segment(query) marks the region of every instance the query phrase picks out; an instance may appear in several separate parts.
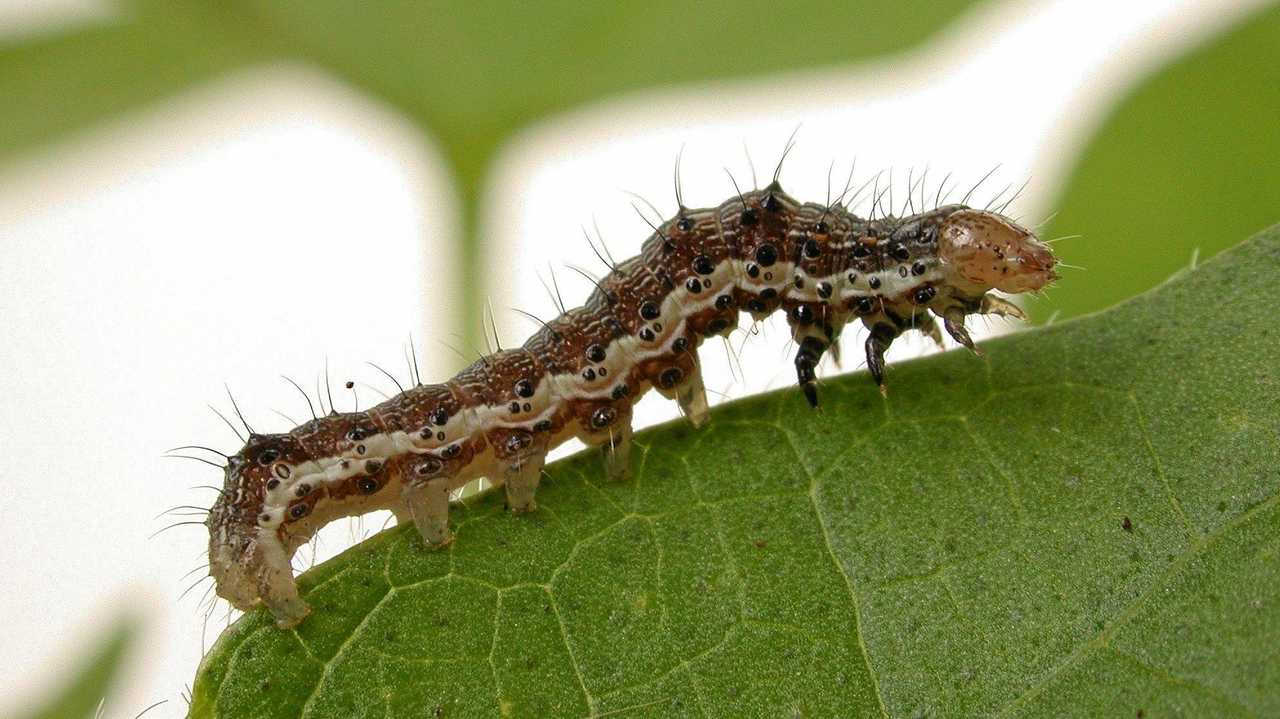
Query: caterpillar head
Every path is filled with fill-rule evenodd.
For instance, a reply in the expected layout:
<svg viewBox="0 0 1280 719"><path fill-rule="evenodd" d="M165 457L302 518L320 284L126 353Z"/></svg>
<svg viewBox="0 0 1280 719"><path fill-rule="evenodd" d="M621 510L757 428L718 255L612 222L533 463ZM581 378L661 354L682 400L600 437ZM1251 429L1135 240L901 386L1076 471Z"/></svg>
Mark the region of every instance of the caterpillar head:
<svg viewBox="0 0 1280 719"><path fill-rule="evenodd" d="M1036 292L1058 278L1054 270L1057 261L1049 247L1040 241L1033 233L998 213L969 209L962 209L949 215L939 229L939 250L942 261L951 266L965 280L986 290L992 288L1008 293Z"/></svg>
<svg viewBox="0 0 1280 719"><path fill-rule="evenodd" d="M298 596L286 550L265 507L268 492L289 477L292 469L306 460L306 456L296 439L288 434L260 435L254 434L238 453L229 458L225 471L223 492L212 508L206 521L210 533L209 548L209 572L215 582L216 593L240 610L249 610L261 599L266 602L282 626L293 626L307 614L306 606Z"/></svg>

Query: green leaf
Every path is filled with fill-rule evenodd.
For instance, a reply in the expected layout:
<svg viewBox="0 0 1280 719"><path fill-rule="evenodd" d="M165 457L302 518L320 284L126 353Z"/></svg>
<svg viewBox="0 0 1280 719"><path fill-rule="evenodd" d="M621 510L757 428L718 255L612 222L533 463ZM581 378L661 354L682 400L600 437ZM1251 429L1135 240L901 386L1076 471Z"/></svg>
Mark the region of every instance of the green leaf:
<svg viewBox="0 0 1280 719"><path fill-rule="evenodd" d="M603 97L646 87L776 73L845 62L903 49L920 42L974 4L973 0L858 0L839 4L820 0L795 0L782 7L770 0L717 0L693 4L679 0L653 0L641 3L598 3L564 0L523 3L495 0L465 2L378 3L377 10L345 0L279 0L263 3L241 1L240 6L256 25L279 35L281 46L321 65L398 107L438 140L456 172L470 236L463 246L466 277L485 277L481 244L475 235L488 170L498 150L519 130L534 122ZM484 289L477 281L463 307L481 307Z"/></svg>
<svg viewBox="0 0 1280 719"><path fill-rule="evenodd" d="M0 48L0 159L79 130L221 74L265 59L268 43L251 37L219 6L166 0L133 0L111 5L121 15L118 19Z"/></svg>
<svg viewBox="0 0 1280 719"><path fill-rule="evenodd" d="M867 58L918 44L973 5L975 0L859 0L843 3L797 0L783 7L767 0L714 0L693 4L671 0L636 3L585 3L574 0L526 3L493 0L466 2L350 2L346 0L274 0L270 2L203 0L133 0L122 5L119 22L0 50L0 157L153 101L190 85L257 62L309 60L400 110L440 145L455 174L463 206L462 273L472 279L485 277L479 230L482 195L494 155L517 131L533 122L607 96L650 86L776 73ZM458 299L461 308L483 307L484 283L471 281L471 297ZM476 322L460 321L462 332L475 332Z"/></svg>
<svg viewBox="0 0 1280 719"><path fill-rule="evenodd" d="M1151 287L1190 261L1196 251L1202 260L1280 219L1280 130L1280 4L1273 3L1155 74L1116 107L1083 153L1061 201L1051 205L1057 212L1045 236L1082 235L1054 246L1066 262L1085 267L1084 281L1062 283L1047 301L1032 306L1038 318L1057 312L1066 317L1097 310Z"/></svg>
<svg viewBox="0 0 1280 719"><path fill-rule="evenodd" d="M10 100L0 107L0 151L42 140L234 67L267 59L308 59L399 107L441 142L469 186L479 180L494 150L516 130L533 121L610 94L655 85L780 72L874 56L919 43L974 4L974 0L863 0L842 4L800 0L784 9L764 0L704 2L696 5L668 0L639 4L583 3L566 0L525 4L488 0L478 2L352 3L335 0L252 2L133 0L120 4L119 16L106 24L0 49L0 95Z"/></svg>
<svg viewBox="0 0 1280 719"><path fill-rule="evenodd" d="M126 618L119 621L91 647L91 653L86 652L86 658L61 688L48 698L40 708L27 715L28 719L91 719L106 696L118 674L126 654L137 633L136 622Z"/></svg>
<svg viewBox="0 0 1280 719"><path fill-rule="evenodd" d="M396 104L442 140L468 186L479 179L495 149L519 127L607 95L651 86L773 73L843 62L899 50L923 40L973 4L973 0L904 3L899 0L864 0L843 4L801 0L783 9L769 0L718 1L693 4L671 0L636 3L585 3L570 0L524 3L490 0L462 3L377 3L377 10L341 0L276 0L268 3L240 2L246 16L283 34L281 45L326 67Z"/></svg>
<svg viewBox="0 0 1280 719"><path fill-rule="evenodd" d="M1280 226L1153 291L1103 313L992 341L984 361L956 351L893 367L886 401L863 373L825 381L822 412L811 412L793 389L722 405L702 432L674 423L640 434L633 480L606 484L594 452L550 466L535 515L511 516L492 493L455 509L458 538L446 551L426 552L409 526L385 531L302 577L314 613L296 632L277 630L262 611L251 613L227 630L204 661L194 684L193 717L734 716L1148 715L1235 716L1280 714L1280 403L1280 336L1265 309L1280 303Z"/></svg>

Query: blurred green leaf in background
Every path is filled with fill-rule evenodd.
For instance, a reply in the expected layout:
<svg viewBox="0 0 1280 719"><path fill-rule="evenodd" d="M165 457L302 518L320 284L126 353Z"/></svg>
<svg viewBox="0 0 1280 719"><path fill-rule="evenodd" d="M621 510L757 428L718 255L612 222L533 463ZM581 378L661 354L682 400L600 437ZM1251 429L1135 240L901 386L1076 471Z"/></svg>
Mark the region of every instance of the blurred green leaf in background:
<svg viewBox="0 0 1280 719"><path fill-rule="evenodd" d="M1195 252L1201 260L1280 220L1280 5L1275 4L1157 73L1124 99L1087 146L1058 202L1051 206L1058 212L1043 236L1081 235L1054 246L1064 261L1086 268L1077 281L1063 282L1051 291L1051 301L1033 305L1040 320L1057 310L1065 317L1102 309L1155 285L1190 263Z"/></svg>
<svg viewBox="0 0 1280 719"><path fill-rule="evenodd" d="M515 132L537 120L608 95L656 85L746 76L846 62L908 47L923 40L971 5L975 0L860 0L848 4L803 0L782 6L761 0L689 4L682 2L611 3L553 2L349 2L338 0L251 2L136 0L124 3L120 21L0 51L0 158L229 71L273 60L309 60L399 109L441 145L456 178L464 209L463 272L469 278L484 277L482 247L476 236L482 190L496 152ZM479 308L484 286L472 281L473 294L458 306Z"/></svg>
<svg viewBox="0 0 1280 719"><path fill-rule="evenodd" d="M441 145L456 177L464 208L464 276L482 278L485 260L476 232L487 174L501 145L530 123L626 90L834 65L902 50L919 43L974 4L972 0L913 2L862 0L852 3L658 3L496 2L350 3L339 0L232 2L134 0L120 4L120 18L69 33L0 49L0 159L236 69L281 59L310 61L398 108ZM1103 307L1152 286L1199 253L1204 257L1222 249L1212 238L1240 237L1269 224L1280 207L1280 8L1273 6L1154 76L1119 105L1083 155L1047 234L1082 235L1060 247L1066 261L1087 268L1089 282L1065 283L1035 313L1069 316ZM479 307L484 285L470 281L474 294L458 306Z"/></svg>
<svg viewBox="0 0 1280 719"><path fill-rule="evenodd" d="M46 699L42 706L25 715L25 719L89 719L96 716L99 708L105 706L111 688L117 681L128 650L133 643L138 632L137 622L129 617L118 621L105 632L86 653L80 665L64 679L59 678L59 689Z"/></svg>
<svg viewBox="0 0 1280 719"><path fill-rule="evenodd" d="M802 2L782 6L766 2L657 3L497 2L350 3L337 0L238 2L135 0L119 4L119 18L64 34L0 48L0 159L234 70L275 60L309 60L399 109L441 145L455 175L464 206L463 271L467 278L485 277L482 246L476 235L484 184L498 148L523 126L585 103L632 89L754 75L849 62L915 46L975 3L971 0ZM1222 249L1215 241L1247 235L1274 220L1280 201L1280 8L1272 6L1153 77L1118 106L1089 146L1063 196L1049 234L1084 235L1060 247L1066 261L1088 268L1089 282L1065 283L1035 309L1042 319L1053 311L1068 316L1103 307L1150 287L1190 260L1195 249L1205 256ZM473 295L458 305L479 308L484 286L472 280Z"/></svg>

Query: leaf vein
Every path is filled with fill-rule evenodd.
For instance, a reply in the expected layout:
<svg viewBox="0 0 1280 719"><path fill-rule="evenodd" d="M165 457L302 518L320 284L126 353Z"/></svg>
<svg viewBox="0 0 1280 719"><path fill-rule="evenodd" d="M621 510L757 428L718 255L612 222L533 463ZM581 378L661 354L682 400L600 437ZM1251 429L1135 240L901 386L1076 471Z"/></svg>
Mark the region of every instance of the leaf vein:
<svg viewBox="0 0 1280 719"><path fill-rule="evenodd" d="M570 660L570 664L574 671L588 708L590 715L596 715L596 701L586 687L583 675L571 642L570 642L563 616L555 599L554 592L549 588L545 590L557 619L557 623Z"/></svg>
<svg viewBox="0 0 1280 719"><path fill-rule="evenodd" d="M387 591L353 629L340 645L330 660L324 664L320 677L318 677L315 685L304 701L299 712L298 717L306 717L314 700L319 695L320 689L329 675L332 667L336 665L353 640L367 624L372 616L392 597L398 592L394 587L389 587Z"/></svg>
<svg viewBox="0 0 1280 719"><path fill-rule="evenodd" d="M871 681L879 710L882 717L888 717L879 680L872 665L869 652L862 629L862 615L860 601L849 576L832 547L829 531L817 501L818 480L806 465L801 464L809 480L808 498L811 505L822 536L823 542L827 553L843 580L854 608L855 635L869 677ZM799 456L797 448L789 434L784 433L792 452Z"/></svg>
<svg viewBox="0 0 1280 719"><path fill-rule="evenodd" d="M1195 537L1196 533L1184 511L1179 499L1173 490L1163 466L1162 462L1154 447L1143 410L1136 394L1130 391L1127 396L1134 408L1137 418L1137 424L1144 443L1153 462L1157 475L1163 486L1167 498L1170 502L1175 513L1186 534L1190 537Z"/></svg>
<svg viewBox="0 0 1280 719"><path fill-rule="evenodd" d="M1007 716L1015 709L1025 705L1041 693L1063 671L1082 662L1099 649L1107 646L1112 636L1137 614L1142 605L1155 594L1156 590L1180 572L1191 559L1202 554L1230 531L1247 523L1280 500L1280 492L1270 497L1211 533L1202 536L1201 540L1191 545L1172 562L1161 577L1154 581L1121 610L1115 620L1103 627L1091 640L1080 645L1060 662L1043 674L1039 680L1017 697L1009 702L995 714L996 718Z"/></svg>

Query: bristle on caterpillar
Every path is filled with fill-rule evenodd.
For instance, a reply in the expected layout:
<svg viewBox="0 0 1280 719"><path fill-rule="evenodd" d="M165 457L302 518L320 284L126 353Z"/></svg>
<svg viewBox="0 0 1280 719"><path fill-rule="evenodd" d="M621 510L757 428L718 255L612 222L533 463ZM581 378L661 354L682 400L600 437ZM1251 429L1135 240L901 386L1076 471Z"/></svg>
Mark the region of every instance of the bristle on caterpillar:
<svg viewBox="0 0 1280 719"><path fill-rule="evenodd" d="M794 361L798 387L810 406L819 406L816 367L848 323L858 319L869 331L864 347L869 374L884 391L884 352L903 333L913 329L941 341L934 317L959 344L977 351L964 325L968 314L1021 315L1016 306L989 293L1033 293L1056 279L1054 255L1033 233L998 213L953 204L902 217L859 218L838 204L801 203L786 195L776 181L767 188L738 194L714 208L684 209L655 228L638 255L613 266L582 307L570 309L542 326L522 347L491 353L442 384L419 384L364 412L324 415L283 434L251 434L243 448L227 460L223 490L208 517L210 570L218 595L242 610L264 601L280 627L296 626L309 612L296 587L289 559L319 528L336 519L386 508L413 521L427 546L440 547L451 541L448 512L450 493L481 476L504 486L510 511L531 512L546 453L571 437L602 448L606 474L617 481L627 475L633 405L651 388L676 401L691 423L699 427L710 418L697 351L702 340L733 331L743 310L758 320L783 310L798 348Z"/></svg>

